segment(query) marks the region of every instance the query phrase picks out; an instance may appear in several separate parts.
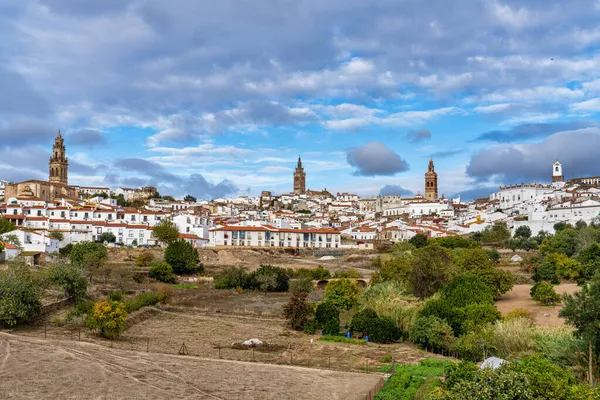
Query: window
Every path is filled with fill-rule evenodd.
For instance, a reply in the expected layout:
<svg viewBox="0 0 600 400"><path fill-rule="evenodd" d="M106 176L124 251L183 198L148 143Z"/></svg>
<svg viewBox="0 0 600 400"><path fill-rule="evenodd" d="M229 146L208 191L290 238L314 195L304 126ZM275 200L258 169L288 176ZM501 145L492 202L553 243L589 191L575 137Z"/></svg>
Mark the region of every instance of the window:
<svg viewBox="0 0 600 400"><path fill-rule="evenodd" d="M65 218L65 212L63 211L61 211L61 216L60 214L61 218Z"/></svg>
<svg viewBox="0 0 600 400"><path fill-rule="evenodd" d="M136 221L135 215L132 215L131 218L132 223L133 222Z"/></svg>
<svg viewBox="0 0 600 400"><path fill-rule="evenodd" d="M141 237L139 238L144 237L144 233L141 229L139 232L139 237Z"/></svg>
<svg viewBox="0 0 600 400"><path fill-rule="evenodd" d="M108 220L112 220L112 214L108 214L107 218L108 216Z"/></svg>
<svg viewBox="0 0 600 400"><path fill-rule="evenodd" d="M96 231L97 234L102 234L102 227L97 227L96 229L97 233Z"/></svg>
<svg viewBox="0 0 600 400"><path fill-rule="evenodd" d="M128 235L131 239L132 238L134 237L134 232L133 230L129 230Z"/></svg>
<svg viewBox="0 0 600 400"><path fill-rule="evenodd" d="M143 219L144 222L148 222L148 217L146 216L144 216Z"/></svg>
<svg viewBox="0 0 600 400"><path fill-rule="evenodd" d="M41 210L38 210L37 212L37 216L42 216L42 214Z"/></svg>
<svg viewBox="0 0 600 400"><path fill-rule="evenodd" d="M14 209L13 211L13 215L17 215L17 209Z"/></svg>

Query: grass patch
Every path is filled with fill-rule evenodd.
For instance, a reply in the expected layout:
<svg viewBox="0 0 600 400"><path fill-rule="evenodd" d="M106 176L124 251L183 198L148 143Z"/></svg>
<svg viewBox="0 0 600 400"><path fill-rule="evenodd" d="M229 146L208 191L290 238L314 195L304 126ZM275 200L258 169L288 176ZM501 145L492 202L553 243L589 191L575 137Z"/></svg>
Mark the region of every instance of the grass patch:
<svg viewBox="0 0 600 400"><path fill-rule="evenodd" d="M343 336L325 335L318 338L322 341L329 342L341 343L354 344L367 344L366 340L362 339L349 339Z"/></svg>
<svg viewBox="0 0 600 400"><path fill-rule="evenodd" d="M179 284L175 285L175 288L178 289L198 289L199 287L198 285L190 283L185 283L187 284Z"/></svg>
<svg viewBox="0 0 600 400"><path fill-rule="evenodd" d="M452 363L450 360L426 359L415 365L396 365L395 372L389 379L381 391L377 393L374 400L407 400L422 399L426 398L429 393L441 385L441 381L438 377L444 376L445 371Z"/></svg>
<svg viewBox="0 0 600 400"><path fill-rule="evenodd" d="M384 363L390 363L392 360L392 356L390 355L386 355L388 356L384 356L379 359L379 362Z"/></svg>
<svg viewBox="0 0 600 400"><path fill-rule="evenodd" d="M153 292L147 292L149 293L144 293L137 295L134 299L125 301L125 308L128 313L132 313L142 308L147 306L156 305L159 301L158 295Z"/></svg>

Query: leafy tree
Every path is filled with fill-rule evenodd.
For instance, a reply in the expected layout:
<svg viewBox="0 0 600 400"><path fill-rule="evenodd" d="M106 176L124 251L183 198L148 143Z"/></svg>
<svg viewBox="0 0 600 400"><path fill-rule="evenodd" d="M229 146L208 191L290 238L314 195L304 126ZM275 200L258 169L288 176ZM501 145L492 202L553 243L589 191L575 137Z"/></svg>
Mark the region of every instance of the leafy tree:
<svg viewBox="0 0 600 400"><path fill-rule="evenodd" d="M103 267L108 255L106 248L101 243L87 242L81 242L74 245L71 249L69 256L71 263L75 266L83 269L87 271L89 280L92 281L96 273Z"/></svg>
<svg viewBox="0 0 600 400"><path fill-rule="evenodd" d="M110 301L103 300L96 303L95 304L91 312L87 315L86 322L86 326L91 330L98 332L103 337L109 339L115 339L119 337L125 326L125 322L127 315L124 302Z"/></svg>
<svg viewBox="0 0 600 400"><path fill-rule="evenodd" d="M6 235L3 239L4 242L12 245L20 249L22 249L22 245L17 235L15 234L9 234L11 235Z"/></svg>
<svg viewBox="0 0 600 400"><path fill-rule="evenodd" d="M581 220L580 220L576 222L575 227L578 230L580 230L586 227L587 227L587 223L585 221Z"/></svg>
<svg viewBox="0 0 600 400"><path fill-rule="evenodd" d="M335 335L339 334L339 327L340 323L339 314L339 309L334 305L326 301L324 301L317 306L315 314L315 320L319 327L323 329L324 333L328 335Z"/></svg>
<svg viewBox="0 0 600 400"><path fill-rule="evenodd" d="M164 195L166 196L161 196L163 200L171 201L175 201L174 197L169 195Z"/></svg>
<svg viewBox="0 0 600 400"><path fill-rule="evenodd" d="M430 296L436 292L441 288L456 275L457 270L453 262L452 255L449 250L438 246L429 245L421 249L417 249L414 254L410 276L410 283L413 292L417 297L422 299Z"/></svg>
<svg viewBox="0 0 600 400"><path fill-rule="evenodd" d="M174 274L178 274L200 273L203 271L203 267L200 261L198 253L191 244L184 240L180 239L169 243L169 244L165 250L164 258L167 263L172 266Z"/></svg>
<svg viewBox="0 0 600 400"><path fill-rule="evenodd" d="M197 202L197 198L193 196L188 194L188 195L185 196L183 200L189 202L195 202L193 203Z"/></svg>
<svg viewBox="0 0 600 400"><path fill-rule="evenodd" d="M65 296L73 298L76 302L83 300L86 294L88 282L81 269L81 268L71 264L57 264L46 270L46 275L50 282L64 289Z"/></svg>
<svg viewBox="0 0 600 400"><path fill-rule="evenodd" d="M283 268L269 265L261 265L253 274L253 278L256 282L259 289L264 292L287 292L289 288L289 282L291 275L289 271Z"/></svg>
<svg viewBox="0 0 600 400"><path fill-rule="evenodd" d="M489 249L491 250L487 250L488 256L490 260L493 264L495 264L499 263L500 259L500 253L495 249Z"/></svg>
<svg viewBox="0 0 600 400"><path fill-rule="evenodd" d="M264 273L259 275L255 275L256 288L265 293L265 297L268 292L275 292L277 288L277 276L273 274L269 273Z"/></svg>
<svg viewBox="0 0 600 400"><path fill-rule="evenodd" d="M293 274L295 278L305 278L313 280L326 280L331 278L331 273L326 269L320 265L314 269L302 268L294 270L294 274Z"/></svg>
<svg viewBox="0 0 600 400"><path fill-rule="evenodd" d="M335 306L339 309L344 309L348 310L358 304L358 300L360 296L360 290L356 281L352 281L344 278L337 280L328 282L325 291L325 301Z"/></svg>
<svg viewBox="0 0 600 400"><path fill-rule="evenodd" d="M16 227L13 223L4 217L0 215L0 235L9 232L13 231L17 228Z"/></svg>
<svg viewBox="0 0 600 400"><path fill-rule="evenodd" d="M428 239L427 235L418 233L420 234L417 234L411 238L410 238L408 242L414 246L416 248L421 248L427 245L428 243Z"/></svg>
<svg viewBox="0 0 600 400"><path fill-rule="evenodd" d="M291 295L289 302L284 307L284 316L292 328L296 330L303 330L305 325L310 319L312 312L312 308L307 299L308 294L304 292L296 292Z"/></svg>
<svg viewBox="0 0 600 400"><path fill-rule="evenodd" d="M552 253L561 253L566 255L569 257L573 256L578 251L578 231L570 227L565 227L565 228L557 231L555 235L545 239L540 246L540 253L544 255Z"/></svg>
<svg viewBox="0 0 600 400"><path fill-rule="evenodd" d="M0 253L4 252L5 248L4 243L0 242Z"/></svg>
<svg viewBox="0 0 600 400"><path fill-rule="evenodd" d="M102 243L106 242L111 243L115 243L117 239L113 232L105 232L101 234L99 241Z"/></svg>
<svg viewBox="0 0 600 400"><path fill-rule="evenodd" d="M530 294L533 299L545 305L554 305L560 302L560 297L555 291L552 284L545 282L539 282L534 285L530 291Z"/></svg>
<svg viewBox="0 0 600 400"><path fill-rule="evenodd" d="M488 252L481 248L460 248L455 250L454 251L454 262L460 269L465 271L469 271L486 268L491 268L492 264Z"/></svg>
<svg viewBox="0 0 600 400"><path fill-rule="evenodd" d="M564 222L557 222L559 223L555 223L553 227L556 233L566 229L570 229L574 228L568 223Z"/></svg>
<svg viewBox="0 0 600 400"><path fill-rule="evenodd" d="M313 281L309 278L301 278L299 279L290 280L289 286L289 290L292 294L299 293L303 293L310 294L313 290Z"/></svg>
<svg viewBox="0 0 600 400"><path fill-rule="evenodd" d="M588 279L592 278L597 272L600 272L600 245L597 243L592 243L591 245L580 252L578 258L582 265L582 272L584 277Z"/></svg>
<svg viewBox="0 0 600 400"><path fill-rule="evenodd" d="M356 314L352 319L349 328L350 331L356 333L361 333L369 336L370 341L377 343L391 343L398 340L401 336L401 332L400 330L391 319L379 317L376 312L370 309L365 309Z"/></svg>
<svg viewBox="0 0 600 400"><path fill-rule="evenodd" d="M447 348L454 339L452 329L447 322L435 316L419 316L414 321L410 331L410 340L421 347L435 352L439 352Z"/></svg>
<svg viewBox="0 0 600 400"><path fill-rule="evenodd" d="M26 322L38 316L41 311L41 303L40 298L42 289L36 278L26 266L11 266L10 270L0 271L0 325L11 326Z"/></svg>
<svg viewBox="0 0 600 400"><path fill-rule="evenodd" d="M600 337L600 275L596 275L591 282L584 286L581 291L571 295L565 295L563 301L563 306L558 316L566 319L567 323L575 327L577 336L582 338L587 342L588 348L588 363L589 383L594 386L594 372L593 365L595 356L598 352L598 342L597 338Z"/></svg>
<svg viewBox="0 0 600 400"><path fill-rule="evenodd" d="M527 239L531 237L532 233L531 229L530 227L526 225L522 225L516 229L514 236L516 238L523 238Z"/></svg>
<svg viewBox="0 0 600 400"><path fill-rule="evenodd" d="M496 222L493 226L485 228L482 234L482 242L488 244L498 244L503 242L511 237L511 234L504 222Z"/></svg>
<svg viewBox="0 0 600 400"><path fill-rule="evenodd" d="M63 241L64 239L64 235L62 232L56 231L52 231L54 232L50 232L48 236L55 239L59 241Z"/></svg>
<svg viewBox="0 0 600 400"><path fill-rule="evenodd" d="M493 304L493 292L479 277L472 275L460 275L452 280L449 284L442 289L441 296L444 301L455 307L463 307L471 304L482 303Z"/></svg>
<svg viewBox="0 0 600 400"><path fill-rule="evenodd" d="M495 300L512 289L514 285L514 280L513 276L510 272L492 267L471 271L470 274L479 277L493 292Z"/></svg>
<svg viewBox="0 0 600 400"><path fill-rule="evenodd" d="M165 283L176 283L176 278L173 272L173 268L166 262L157 261L152 263L149 272L149 277L158 281Z"/></svg>
<svg viewBox="0 0 600 400"><path fill-rule="evenodd" d="M167 219L163 219L162 221L153 227L153 234L157 239L160 242L167 245L174 242L178 240L179 236L179 232L176 225L171 221Z"/></svg>
<svg viewBox="0 0 600 400"><path fill-rule="evenodd" d="M221 274L215 276L214 279L216 289L234 289L239 288L252 290L254 287L252 281L252 276L245 269L233 267L228 269Z"/></svg>
<svg viewBox="0 0 600 400"><path fill-rule="evenodd" d="M401 283L406 283L409 279L413 257L407 253L402 253L397 255L383 254L376 258L373 263L374 267L378 268L378 272L375 272L371 278L372 283L391 281L395 281Z"/></svg>
<svg viewBox="0 0 600 400"><path fill-rule="evenodd" d="M570 279L576 279L581 275L582 271L581 264L577 261L570 258L564 254L558 253L551 253L544 257L540 265L534 268L534 273L533 278L537 281L549 281L558 283L558 277L561 276Z"/></svg>
<svg viewBox="0 0 600 400"><path fill-rule="evenodd" d="M574 378L569 371L554 364L538 354L536 355L526 356L518 363L512 363L508 368L513 371L524 374L529 382L530 389L535 399L548 400L564 399L566 395L569 385L575 382Z"/></svg>
<svg viewBox="0 0 600 400"><path fill-rule="evenodd" d="M449 249L466 248L480 247L482 245L473 238L464 237L456 235L455 236L437 237L430 240L429 245L435 245Z"/></svg>

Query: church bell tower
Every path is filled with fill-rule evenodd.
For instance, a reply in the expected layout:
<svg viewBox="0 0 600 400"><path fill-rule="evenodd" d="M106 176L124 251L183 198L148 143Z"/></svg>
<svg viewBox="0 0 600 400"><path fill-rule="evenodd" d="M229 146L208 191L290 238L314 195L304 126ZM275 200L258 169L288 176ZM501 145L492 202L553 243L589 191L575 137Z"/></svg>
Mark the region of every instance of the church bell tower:
<svg viewBox="0 0 600 400"><path fill-rule="evenodd" d="M59 130L53 146L53 152L49 164L49 182L58 183L68 185L68 159L66 156L66 149L64 144L64 140Z"/></svg>
<svg viewBox="0 0 600 400"><path fill-rule="evenodd" d="M429 201L438 201L438 176L435 171L434 164L432 159L430 159L428 167L428 171L425 175L425 198Z"/></svg>
<svg viewBox="0 0 600 400"><path fill-rule="evenodd" d="M294 173L294 194L304 194L306 191L306 174L304 170L300 156L299 156L297 165L296 169Z"/></svg>

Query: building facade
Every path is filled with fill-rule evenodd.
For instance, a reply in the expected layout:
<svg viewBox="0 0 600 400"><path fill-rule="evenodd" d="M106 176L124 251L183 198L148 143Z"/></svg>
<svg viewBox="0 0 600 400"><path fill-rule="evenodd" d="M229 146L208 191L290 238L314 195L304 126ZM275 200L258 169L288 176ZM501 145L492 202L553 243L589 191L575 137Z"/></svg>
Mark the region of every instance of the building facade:
<svg viewBox="0 0 600 400"><path fill-rule="evenodd" d="M269 225L257 226L230 226L232 225L211 229L210 232L210 244L216 246L272 247L303 248L339 248L341 241L341 236L340 232L334 229L300 229L278 228Z"/></svg>
<svg viewBox="0 0 600 400"><path fill-rule="evenodd" d="M64 140L59 129L59 131L54 143L52 155L49 162L49 181L53 183L59 183L64 185L68 185L68 159L66 156L66 149L64 144Z"/></svg>
<svg viewBox="0 0 600 400"><path fill-rule="evenodd" d="M294 194L304 194L306 191L306 174L302 165L301 159L299 155L297 166L294 173Z"/></svg>
<svg viewBox="0 0 600 400"><path fill-rule="evenodd" d="M432 159L430 159L427 172L425 175L425 198L429 201L434 201L438 200L438 176L435 171L434 164Z"/></svg>

